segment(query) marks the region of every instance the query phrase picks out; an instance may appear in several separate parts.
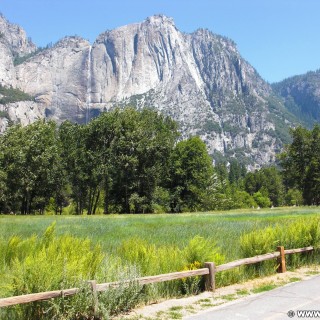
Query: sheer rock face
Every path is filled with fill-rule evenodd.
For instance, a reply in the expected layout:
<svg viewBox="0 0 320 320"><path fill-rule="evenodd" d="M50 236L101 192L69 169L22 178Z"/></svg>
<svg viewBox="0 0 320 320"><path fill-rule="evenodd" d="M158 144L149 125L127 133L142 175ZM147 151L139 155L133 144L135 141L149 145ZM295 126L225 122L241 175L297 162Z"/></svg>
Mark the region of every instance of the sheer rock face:
<svg viewBox="0 0 320 320"><path fill-rule="evenodd" d="M44 109L40 104L32 101L21 101L19 102L11 103L4 105L0 105L0 111L5 113L9 116L6 118L0 118L0 133L4 132L8 126L9 122L8 119L9 119L15 123L19 123L24 126L32 123L39 119L45 118Z"/></svg>
<svg viewBox="0 0 320 320"><path fill-rule="evenodd" d="M201 91L203 88L203 82L191 51L189 38L178 31L170 18L156 16L148 19L143 23L126 26L100 35L93 47L93 59L96 63L93 68L94 74L93 78L98 80L98 85L93 88L96 100L101 99L108 102L114 100L118 100L139 94L143 94L155 88L160 88L178 86L180 81L190 80L192 85L198 87Z"/></svg>
<svg viewBox="0 0 320 320"><path fill-rule="evenodd" d="M44 50L24 63L16 67L16 71L19 89L35 97L36 101L44 105L46 116L59 121L70 119L76 121L82 118L86 104L87 88L88 53L90 46L89 42L78 37L66 37L60 41L52 48Z"/></svg>
<svg viewBox="0 0 320 320"><path fill-rule="evenodd" d="M0 38L0 85L7 86L15 86L16 82L15 70L13 62L13 56L11 51L4 38Z"/></svg>
<svg viewBox="0 0 320 320"><path fill-rule="evenodd" d="M11 24L0 14L0 85L9 86L15 86L16 83L15 70L13 62L14 61L14 57L19 55L22 56L30 53L36 50L36 47L31 41L27 39L25 31L17 25Z"/></svg>
<svg viewBox="0 0 320 320"><path fill-rule="evenodd" d="M272 119L268 98L273 90L240 55L234 43L230 40L202 29L190 34L181 33L174 24L173 20L164 16L153 16L140 23L129 25L101 34L91 47L89 42L78 37L69 37L62 40L54 46L41 52L14 68L15 76L12 80L12 84L35 97L44 115L60 121L67 119L85 122L100 112L118 106L133 105L138 108L151 107L172 117L179 122L183 138L198 133L206 142L211 154L218 152L232 156L250 157L251 163L262 164L274 160L275 151L282 143L275 135L276 125ZM0 60L0 69L11 64L7 62Z"/></svg>
<svg viewBox="0 0 320 320"><path fill-rule="evenodd" d="M275 125L268 119L269 110L266 98L271 94L271 89L248 63L242 59L233 42L223 37L213 34L207 30L199 30L191 34L181 33L175 26L172 20L163 16L154 16L141 23L127 26L101 34L92 46L91 109L108 109L114 106L132 104L138 107L151 106L171 116L179 122L183 136L198 134L205 140L211 153L218 151L224 154L228 150L240 149L244 156L254 157L258 163L273 162L276 139L266 134L262 138L261 131L275 130ZM270 139L272 147L262 151L253 147L253 141L258 146L257 139L262 141Z"/></svg>

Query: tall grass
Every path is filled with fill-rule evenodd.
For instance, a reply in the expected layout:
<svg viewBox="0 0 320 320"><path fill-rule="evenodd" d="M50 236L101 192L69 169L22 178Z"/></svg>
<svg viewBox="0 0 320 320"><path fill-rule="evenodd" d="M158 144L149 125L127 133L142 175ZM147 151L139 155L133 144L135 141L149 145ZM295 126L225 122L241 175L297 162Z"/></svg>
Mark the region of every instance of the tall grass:
<svg viewBox="0 0 320 320"><path fill-rule="evenodd" d="M135 238L124 242L120 247L118 253L124 263L129 263L137 267L141 275L155 275L179 271L198 269L203 267L205 261L215 261L220 265L225 259L213 241L204 238L200 236L196 236L189 241L182 249L176 246L164 245L160 246L156 246L145 241L139 238ZM193 279L186 279L161 283L155 285L151 285L146 288L146 301L156 300L160 297L165 297L178 296L184 294L198 293L201 288L203 289L202 277L196 277Z"/></svg>
<svg viewBox="0 0 320 320"><path fill-rule="evenodd" d="M301 218L291 223L284 224L277 224L271 227L255 230L242 235L240 239L240 246L241 252L244 257L248 257L274 251L274 247L281 245L287 248L299 248L309 246L314 246L315 248L319 248L320 242L320 218L316 217L317 218L301 219Z"/></svg>
<svg viewBox="0 0 320 320"><path fill-rule="evenodd" d="M199 236L196 236L188 242L188 244L182 249L175 246L162 246L158 247L139 238L135 238L124 242L119 249L118 254L124 261L128 261L133 264L139 267L141 274L148 275L153 275L172 272L181 270L187 266L196 262L201 264L207 261L215 261L221 264L224 260L224 256L219 251L214 242Z"/></svg>
<svg viewBox="0 0 320 320"><path fill-rule="evenodd" d="M310 263L319 262L319 258L318 256L320 244L320 217L314 217L307 219L299 219L291 223L283 224L277 224L271 227L267 227L259 230L254 230L241 236L240 241L240 249L243 257L249 257L275 251L275 246L284 246L286 249L301 248L309 246L313 246L316 250L311 253L309 252L305 253L289 255L286 258L286 263L288 268L295 268ZM244 267L244 272L251 275L262 274L268 274L276 271L277 265L276 260L264 262L251 266Z"/></svg>
<svg viewBox="0 0 320 320"><path fill-rule="evenodd" d="M91 319L93 315L93 302L91 293L86 288L85 284L87 279L95 279L101 282L109 282L124 279L134 279L140 275L165 273L173 271L189 269L195 266L202 266L204 260L213 260L222 262L224 258L218 251L214 243L199 236L194 238L182 249L172 246L157 247L137 238L123 243L120 247L116 256L102 252L100 245L94 244L88 239L80 239L69 235L55 236L55 223L48 227L41 237L34 236L24 239L17 236L11 237L7 243L1 242L1 252L3 252L2 271L7 276L6 282L2 284L2 292L6 296L18 295L77 287L81 288L80 293L71 298L40 302L8 308L0 314L3 318L18 319L77 319L77 315L82 319ZM177 281L150 286L143 288L133 281L130 285L121 285L117 288L108 290L106 294L99 294L99 318L125 311L131 308L141 301L147 302L165 296L177 295L187 293L198 292L200 283L200 277L199 282Z"/></svg>
<svg viewBox="0 0 320 320"><path fill-rule="evenodd" d="M240 257L239 240L240 236L255 229L261 229L267 226L272 226L278 223L288 223L299 218L308 218L319 215L319 209L315 207L309 208L305 207L299 208L292 208L257 210L236 210L228 212L200 213L172 215L168 214L146 215L119 215L97 216L8 216L0 215L0 239L8 239L13 235L18 235L24 238L31 237L34 233L39 237L50 224L56 221L56 235L69 234L81 238L89 238L95 243L100 242L103 252L116 252L123 242L138 237L157 246L170 245L182 248L195 236L200 235L205 238L214 241L228 259L235 259Z"/></svg>
<svg viewBox="0 0 320 320"><path fill-rule="evenodd" d="M94 244L88 239L80 239L69 235L55 236L55 224L51 224L46 230L41 237L33 236L24 240L17 236L12 236L6 244L3 240L0 249L3 254L1 270L7 279L2 282L1 291L4 296L10 296L78 287L81 292L72 298L59 299L20 305L0 310L1 319L21 319L25 320L46 319L93 319L93 298L86 280L93 279L108 281L120 280L122 276L127 279L133 279L139 276L134 269L122 264L120 271L119 264L120 260L102 252L100 245ZM104 304L99 304L98 315L105 318L110 314L132 307L138 299L140 290L136 284L125 286L120 286L116 293L109 289L109 295L100 295ZM117 303L117 309L113 308Z"/></svg>
<svg viewBox="0 0 320 320"><path fill-rule="evenodd" d="M236 211L229 213L169 215L132 215L84 217L56 217L52 216L36 217L0 217L0 250L1 254L0 267L0 297L43 291L65 289L69 287L82 287L81 293L73 297L26 305L0 310L0 319L76 319L77 311L85 320L93 317L93 298L85 280L96 279L99 283L138 278L136 277L201 268L205 261L214 261L217 265L237 259L275 251L276 246L283 245L287 248L296 248L311 245L319 247L320 237L319 216L317 208L304 208L295 210ZM161 298L196 293L203 289L203 282L201 276L140 287L133 280L129 287L124 285L99 295L98 317L107 318L119 312L127 310L140 303L147 303ZM243 267L217 274L217 286L223 286L262 274L267 274L275 271L276 265L275 260L250 267ZM314 256L298 254L288 258L288 265L293 267L314 261Z"/></svg>

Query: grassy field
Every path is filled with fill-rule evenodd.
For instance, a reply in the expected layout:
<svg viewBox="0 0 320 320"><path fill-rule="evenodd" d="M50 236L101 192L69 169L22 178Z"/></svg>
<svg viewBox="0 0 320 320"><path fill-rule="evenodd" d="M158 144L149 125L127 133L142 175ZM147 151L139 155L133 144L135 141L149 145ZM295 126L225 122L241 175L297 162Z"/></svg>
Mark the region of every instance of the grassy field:
<svg viewBox="0 0 320 320"><path fill-rule="evenodd" d="M157 246L166 245L176 246L182 248L196 235L213 240L229 260L239 257L239 239L241 235L250 231L278 224L287 224L299 218L320 217L320 207L296 207L294 208L287 208L256 210L240 210L206 213L143 215L71 216L0 216L0 238L7 239L14 235L18 235L22 237L28 237L34 234L40 236L52 222L56 221L56 230L58 235L68 234L83 238L88 238L95 242L99 242L104 250L113 253L125 241L134 238L140 238L145 240L149 243Z"/></svg>
<svg viewBox="0 0 320 320"><path fill-rule="evenodd" d="M201 268L204 261L213 261L218 264L244 257L275 251L277 245L283 245L287 248L295 248L311 245L319 247L320 241L320 208L313 207L255 210L239 210L224 212L178 214L70 216L0 216L0 297L68 288L79 286L82 280L95 279L99 282L106 282L177 271ZM160 298L198 293L202 286L202 277L196 277L139 288L135 286L108 293L100 298L102 307L109 306L105 313L109 315L127 310L140 303L149 303ZM71 315L83 307L84 314L90 302L87 295L82 302L76 297L66 306L63 299L40 303L36 305L25 305L0 312L1 319L46 319L51 312L50 318L70 319L65 314ZM217 286L222 286L241 281L260 275L274 273L276 268L276 260L251 266L246 266L217 274ZM316 255L296 255L288 260L288 268L315 261Z"/></svg>

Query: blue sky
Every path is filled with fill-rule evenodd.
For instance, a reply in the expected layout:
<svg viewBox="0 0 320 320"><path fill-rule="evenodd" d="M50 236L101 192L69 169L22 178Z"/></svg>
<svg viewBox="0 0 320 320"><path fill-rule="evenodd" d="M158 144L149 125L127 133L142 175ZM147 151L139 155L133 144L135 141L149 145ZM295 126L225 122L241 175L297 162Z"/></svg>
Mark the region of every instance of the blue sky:
<svg viewBox="0 0 320 320"><path fill-rule="evenodd" d="M235 41L242 56L253 65L264 79L270 82L279 81L287 77L320 68L320 0L150 0L4 0L0 0L0 10L9 21L21 25L32 39L39 46L44 46L51 42L55 42L66 35L79 35L93 42L98 35L106 30L111 29L134 22L139 22L152 15L161 13L174 18L177 28L185 32L192 32L198 28L206 28L215 33L226 36Z"/></svg>

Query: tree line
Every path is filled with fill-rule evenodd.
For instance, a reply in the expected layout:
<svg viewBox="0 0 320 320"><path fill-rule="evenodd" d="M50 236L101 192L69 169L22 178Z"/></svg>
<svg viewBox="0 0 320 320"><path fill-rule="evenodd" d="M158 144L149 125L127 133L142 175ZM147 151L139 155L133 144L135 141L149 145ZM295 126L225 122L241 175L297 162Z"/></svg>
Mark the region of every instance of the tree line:
<svg viewBox="0 0 320 320"><path fill-rule="evenodd" d="M320 205L320 125L315 125L311 131L301 126L291 131L292 139L292 143L285 148L283 153L280 156L280 161L283 171L284 183L293 190L299 190L303 199L303 203L306 205Z"/></svg>
<svg viewBox="0 0 320 320"><path fill-rule="evenodd" d="M293 143L287 147L280 160L283 170L273 167L264 168L255 172L247 172L244 166L233 159L229 162L213 163L204 143L199 137L193 137L180 141L177 124L173 120L150 109L136 110L132 108L125 108L103 113L86 125L77 124L65 121L58 127L55 122L40 120L28 126L12 125L0 139L0 212L27 214L51 212L76 214L117 213L148 213L198 211L224 209L279 206L297 204L318 204L318 196L310 196L310 190L317 193L320 173L312 176L310 172L316 172L320 167L316 157L309 153L320 151L317 141L320 129L316 126L312 132L302 128L292 129ZM306 142L301 144L301 139Z"/></svg>
<svg viewBox="0 0 320 320"><path fill-rule="evenodd" d="M198 210L210 186L213 176L211 160L202 141L197 136L177 143L179 136L176 123L171 119L146 108L140 112L130 108L103 113L86 126L65 121L58 128L55 122L40 120L25 127L18 125L12 125L0 139L0 210L4 213L15 213L28 214L37 212L42 213L49 208L61 214L63 208L72 206L75 214L95 214L98 208L102 208L104 213L128 213L168 211L177 212L184 210Z"/></svg>

